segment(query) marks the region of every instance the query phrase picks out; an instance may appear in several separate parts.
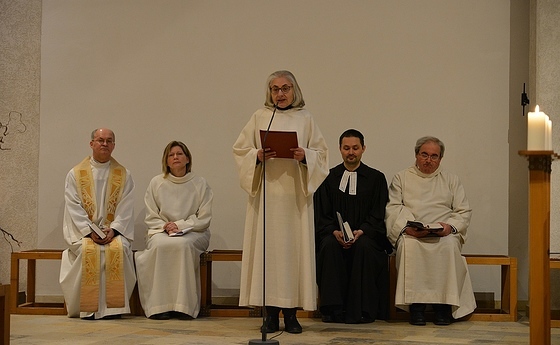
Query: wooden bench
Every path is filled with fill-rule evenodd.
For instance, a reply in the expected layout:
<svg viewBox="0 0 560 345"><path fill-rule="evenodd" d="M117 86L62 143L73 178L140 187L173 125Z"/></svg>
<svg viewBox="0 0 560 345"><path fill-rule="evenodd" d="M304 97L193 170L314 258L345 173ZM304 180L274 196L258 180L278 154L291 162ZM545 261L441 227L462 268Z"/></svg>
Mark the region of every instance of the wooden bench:
<svg viewBox="0 0 560 345"><path fill-rule="evenodd" d="M515 258L502 255L474 255L464 254L468 265L497 265L501 266L501 305L500 309L488 309L478 308L471 314L463 318L463 320L480 321L506 321L513 322L517 321L517 259ZM409 320L409 313L395 307L395 300L397 273L395 261L395 256L390 256L390 295L389 316L391 320Z"/></svg>
<svg viewBox="0 0 560 345"><path fill-rule="evenodd" d="M11 260L11 281L10 292L11 298L5 301L9 304L9 310L14 314L67 315L65 303L39 303L35 301L36 275L36 260L61 260L63 250L40 249L12 253ZM464 255L469 265L501 265L501 308L489 310L477 308L474 313L466 317L466 319L476 321L517 321L517 259L500 255ZM214 250L201 254L200 267L201 291L201 305L200 316L234 317L262 317L262 307L240 307L236 305L218 305L212 303L212 262L217 261L227 262L242 261L242 250ZM398 309L394 306L397 274L395 264L395 257L390 257L390 304L389 308L391 320L408 320L408 313ZM27 294L25 303L18 304L19 280L19 260L27 260ZM139 316L144 315L139 300L137 287L136 286L130 301L131 314ZM318 317L318 312L309 312L298 310L298 317ZM560 259L551 259L550 268L560 268ZM551 320L553 327L560 327L560 320Z"/></svg>
<svg viewBox="0 0 560 345"><path fill-rule="evenodd" d="M36 302L36 260L61 260L63 250L59 249L35 249L18 252L11 253L11 295L10 304L8 310L13 314L57 315L67 315L67 312L65 303L40 303ZM19 283L20 269L19 271L20 260L27 260L27 281L26 302L18 304ZM137 286L135 286L130 302L131 314L137 316L144 315L139 299Z"/></svg>
<svg viewBox="0 0 560 345"><path fill-rule="evenodd" d="M56 315L67 315L65 303L40 303L36 302L36 260L61 260L63 250L51 249L36 249L11 253L11 292L10 307L11 313L16 314ZM27 291L25 303L18 304L19 280L19 266L20 260L27 260Z"/></svg>

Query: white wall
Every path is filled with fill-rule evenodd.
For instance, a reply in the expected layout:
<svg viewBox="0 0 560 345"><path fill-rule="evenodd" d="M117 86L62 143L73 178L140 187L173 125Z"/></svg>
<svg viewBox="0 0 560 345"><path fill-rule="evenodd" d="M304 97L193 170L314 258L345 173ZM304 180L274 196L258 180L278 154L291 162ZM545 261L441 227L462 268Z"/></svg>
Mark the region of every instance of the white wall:
<svg viewBox="0 0 560 345"><path fill-rule="evenodd" d="M273 71L286 68L296 74L307 103L329 144L331 166L341 161L336 145L339 134L349 127L363 131L368 149L363 161L385 172L387 179L414 162L413 145L423 135L437 135L448 147L442 166L460 175L474 211L465 253L507 254L508 220L509 0L335 1L265 1L97 0L93 1L51 0L43 2L39 184L39 248L65 248L61 233L64 178L69 169L90 153L89 136L92 129L106 125L116 132L115 158L131 170L136 183L136 249L144 248L143 194L151 177L159 173L162 149L171 139L183 140L193 152L193 171L207 178L215 194L210 248L241 249L246 196L240 189L230 147L251 114L264 103L265 79ZM239 265L225 269L216 268L215 283L222 289L237 289ZM473 275L475 291L499 291L499 278L482 271ZM41 288L54 294L59 289L52 271Z"/></svg>

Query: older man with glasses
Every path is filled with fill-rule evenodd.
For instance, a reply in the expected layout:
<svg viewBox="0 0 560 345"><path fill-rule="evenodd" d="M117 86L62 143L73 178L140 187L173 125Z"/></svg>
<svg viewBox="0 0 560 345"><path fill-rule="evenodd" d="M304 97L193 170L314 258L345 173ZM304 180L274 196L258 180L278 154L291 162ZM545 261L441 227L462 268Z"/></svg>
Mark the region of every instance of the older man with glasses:
<svg viewBox="0 0 560 345"><path fill-rule="evenodd" d="M105 128L97 128L91 134L90 147L93 153L67 173L65 187L65 204L63 224L63 236L70 247L63 252L60 274L60 282L66 303L69 317L79 317L90 320L120 318L120 315L130 313L129 301L136 281L131 246L134 236L133 197L134 183L129 171L111 156L115 146L115 135L112 130Z"/></svg>
<svg viewBox="0 0 560 345"><path fill-rule="evenodd" d="M433 322L437 325L449 325L453 319L457 319L474 312L476 304L466 261L461 255L461 249L467 238L467 231L472 213L461 182L457 176L441 170L440 165L445 149L443 142L434 137L423 137L417 140L415 148L416 164L395 175L389 188L389 201L386 208L386 224L389 239L396 249L396 261L398 274L395 304L399 308L410 311L410 323L414 325L426 325L424 312L427 304L431 304L435 314ZM431 227L418 225L431 223Z"/></svg>

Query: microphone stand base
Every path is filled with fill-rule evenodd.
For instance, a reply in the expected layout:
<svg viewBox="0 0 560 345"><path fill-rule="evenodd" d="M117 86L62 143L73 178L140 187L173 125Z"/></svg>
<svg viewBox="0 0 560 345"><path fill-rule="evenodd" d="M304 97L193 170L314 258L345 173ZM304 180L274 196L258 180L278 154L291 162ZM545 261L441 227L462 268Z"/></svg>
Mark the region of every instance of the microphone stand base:
<svg viewBox="0 0 560 345"><path fill-rule="evenodd" d="M269 339L267 340L257 339L253 339L249 341L248 345L268 344L273 345L279 345L279 343L277 340L273 340Z"/></svg>

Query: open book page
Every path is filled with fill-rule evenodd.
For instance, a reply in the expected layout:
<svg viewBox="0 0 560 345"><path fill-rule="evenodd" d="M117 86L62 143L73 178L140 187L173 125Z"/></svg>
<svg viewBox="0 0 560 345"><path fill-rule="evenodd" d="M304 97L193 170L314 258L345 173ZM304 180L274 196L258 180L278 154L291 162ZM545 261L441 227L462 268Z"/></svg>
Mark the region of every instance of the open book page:
<svg viewBox="0 0 560 345"><path fill-rule="evenodd" d="M407 221L406 227L413 227L418 229L419 230L428 230L432 232L435 232L443 230L443 226L438 223L424 223L420 221Z"/></svg>
<svg viewBox="0 0 560 345"><path fill-rule="evenodd" d="M193 228L194 227L190 227L183 229L175 233L169 234L169 236L173 237L178 236L182 236L187 233L191 231Z"/></svg>

